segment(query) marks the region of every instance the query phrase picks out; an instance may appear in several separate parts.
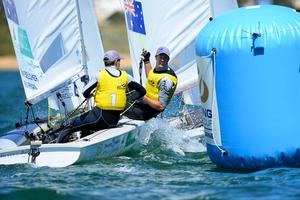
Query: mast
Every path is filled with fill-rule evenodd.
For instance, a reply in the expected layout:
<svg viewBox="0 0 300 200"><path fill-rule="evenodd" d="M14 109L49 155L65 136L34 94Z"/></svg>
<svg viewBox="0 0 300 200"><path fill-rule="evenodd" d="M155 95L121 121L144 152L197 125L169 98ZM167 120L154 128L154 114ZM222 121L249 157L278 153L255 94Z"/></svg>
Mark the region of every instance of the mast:
<svg viewBox="0 0 300 200"><path fill-rule="evenodd" d="M83 32L82 27L82 22L80 13L79 4L78 0L75 0L76 4L77 16L79 28L80 34L81 51L82 65L84 72L85 75L80 80L86 84L88 83L89 79L88 71L87 66L86 52L85 48Z"/></svg>

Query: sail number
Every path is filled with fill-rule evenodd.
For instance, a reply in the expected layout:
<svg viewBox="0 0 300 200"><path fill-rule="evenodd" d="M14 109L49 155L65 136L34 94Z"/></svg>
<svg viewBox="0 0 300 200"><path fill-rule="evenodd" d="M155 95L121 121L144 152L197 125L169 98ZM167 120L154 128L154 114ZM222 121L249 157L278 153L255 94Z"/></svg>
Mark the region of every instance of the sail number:
<svg viewBox="0 0 300 200"><path fill-rule="evenodd" d="M113 94L110 94L111 98L111 104L113 107L116 106L116 99L117 95L115 93L111 93Z"/></svg>

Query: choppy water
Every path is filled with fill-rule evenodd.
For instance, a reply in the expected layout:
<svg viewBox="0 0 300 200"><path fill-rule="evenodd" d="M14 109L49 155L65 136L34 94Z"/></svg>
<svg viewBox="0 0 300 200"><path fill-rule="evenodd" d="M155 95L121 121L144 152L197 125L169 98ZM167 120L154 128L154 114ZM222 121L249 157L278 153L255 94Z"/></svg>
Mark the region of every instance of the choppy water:
<svg viewBox="0 0 300 200"><path fill-rule="evenodd" d="M142 146L139 151L131 152L125 155L102 160L97 160L64 168L35 168L29 165L0 166L0 199L255 199L300 199L300 169L286 168L270 169L248 173L227 172L217 168L209 159L205 152L201 152L203 147L196 141L187 139L184 132L170 127L162 120L152 120L146 125L144 137L141 141ZM25 116L25 109L23 105L24 95L18 72L0 72L0 134L12 128L19 119L21 115ZM184 151L193 151L196 153L184 153ZM40 108L42 113L43 104Z"/></svg>

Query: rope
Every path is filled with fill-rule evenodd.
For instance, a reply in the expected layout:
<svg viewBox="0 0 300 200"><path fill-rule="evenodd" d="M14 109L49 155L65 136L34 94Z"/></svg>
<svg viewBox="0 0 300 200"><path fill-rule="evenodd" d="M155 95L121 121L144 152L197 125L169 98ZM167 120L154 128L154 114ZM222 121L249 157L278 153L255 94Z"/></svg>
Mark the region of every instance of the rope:
<svg viewBox="0 0 300 200"><path fill-rule="evenodd" d="M45 132L42 128L38 123L36 118L35 117L33 107L31 105L27 104L28 108L30 107L31 112L32 114L33 122L40 128L42 133L46 133Z"/></svg>
<svg viewBox="0 0 300 200"><path fill-rule="evenodd" d="M212 93L213 97L212 102L212 111L213 115L211 116L214 116L213 110L214 106L215 94L214 96L215 92L215 87L216 83L215 85L216 71L216 50L217 49L213 48L210 55L212 56L213 60L213 82ZM221 152L221 156L225 155L227 152L218 145L216 141L215 137L213 137L213 141L215 145ZM212 120L212 132L213 130L214 124L214 120Z"/></svg>
<svg viewBox="0 0 300 200"><path fill-rule="evenodd" d="M123 111L120 115L121 117L134 105L137 101L136 99L133 103L129 103L130 105L128 108Z"/></svg>
<svg viewBox="0 0 300 200"><path fill-rule="evenodd" d="M51 109L49 105L49 102L48 105L48 115L47 120L48 118L47 123L47 125L50 126L51 124L50 125L51 117Z"/></svg>
<svg viewBox="0 0 300 200"><path fill-rule="evenodd" d="M66 114L64 120L63 118L62 122L58 123L57 125L52 127L52 129L49 129L47 132L47 134L51 134L55 133L59 131L61 131L68 127L67 125L67 121L68 121L85 113L85 112L77 113L79 114L74 115L79 108L89 99L92 95L88 98L84 99L85 100L81 102L78 106L78 107ZM48 143L50 144L55 142L57 138L54 139L49 141ZM89 111L85 111L87 112Z"/></svg>
<svg viewBox="0 0 300 200"><path fill-rule="evenodd" d="M66 114L66 116L63 123L65 124L66 122L67 121L83 114L84 113L86 112L81 113L78 114L73 116L73 114L75 114L80 107L86 102L87 102L87 101L92 95L89 97L84 99L79 105L79 106L72 111ZM87 112L89 111L85 111Z"/></svg>

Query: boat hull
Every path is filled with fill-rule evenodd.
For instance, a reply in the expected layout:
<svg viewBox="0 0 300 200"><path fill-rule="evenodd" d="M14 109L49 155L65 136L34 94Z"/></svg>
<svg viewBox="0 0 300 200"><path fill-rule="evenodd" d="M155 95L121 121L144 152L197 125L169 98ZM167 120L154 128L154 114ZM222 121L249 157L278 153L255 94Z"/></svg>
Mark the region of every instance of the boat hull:
<svg viewBox="0 0 300 200"><path fill-rule="evenodd" d="M65 167L80 162L113 156L122 154L131 149L136 142L140 134L140 128L145 122L143 121L126 119L122 119L117 128L107 129L101 130L90 135L73 142L65 143L45 144L37 145L39 144L34 144L22 146L12 147L0 150L0 164L4 165L17 164L32 164L38 167Z"/></svg>

